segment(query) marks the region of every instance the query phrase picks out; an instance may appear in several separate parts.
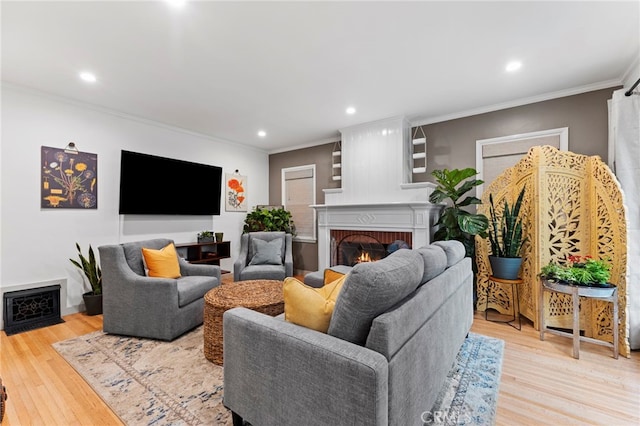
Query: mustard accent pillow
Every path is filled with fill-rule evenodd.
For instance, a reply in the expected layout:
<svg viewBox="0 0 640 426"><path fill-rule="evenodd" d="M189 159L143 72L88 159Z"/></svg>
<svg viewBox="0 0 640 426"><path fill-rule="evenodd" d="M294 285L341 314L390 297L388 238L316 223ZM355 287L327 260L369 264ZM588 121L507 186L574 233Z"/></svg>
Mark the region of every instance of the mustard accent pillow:
<svg viewBox="0 0 640 426"><path fill-rule="evenodd" d="M142 253L149 277L170 278L180 278L181 276L177 253L174 244L171 243L159 250L142 247Z"/></svg>
<svg viewBox="0 0 640 426"><path fill-rule="evenodd" d="M344 276L345 274L335 271L327 267L324 271L324 277L323 281L324 285L327 285Z"/></svg>
<svg viewBox="0 0 640 426"><path fill-rule="evenodd" d="M316 288L308 286L297 279L292 277L285 278L283 290L284 294L284 306L285 320L292 323L325 333L327 332L330 322L336 300L346 278L346 274L333 282L326 285L321 288Z"/></svg>

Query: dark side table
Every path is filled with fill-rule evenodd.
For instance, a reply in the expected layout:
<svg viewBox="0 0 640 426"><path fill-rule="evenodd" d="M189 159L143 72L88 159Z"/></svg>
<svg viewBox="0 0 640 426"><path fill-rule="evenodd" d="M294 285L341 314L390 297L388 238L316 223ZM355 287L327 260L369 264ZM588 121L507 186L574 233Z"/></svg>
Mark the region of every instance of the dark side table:
<svg viewBox="0 0 640 426"><path fill-rule="evenodd" d="M580 341L585 341L601 345L608 346L613 348L613 358L618 359L619 350L618 345L618 296L617 287L593 287L573 285L553 282L543 279L539 298L539 308L540 340L544 340L544 336L545 332L561 336L573 338L573 357L579 360L579 353ZM590 298L610 302L613 304L613 342L611 343L596 339L580 335L579 301L580 297ZM547 328L544 321L544 292L554 292L571 295L573 307L573 333Z"/></svg>
<svg viewBox="0 0 640 426"><path fill-rule="evenodd" d="M488 277L489 285L487 284L485 313L485 320L496 322L503 322L521 331L521 320L519 310L519 287L524 281L520 278L514 280L499 278L492 275ZM513 308L513 318L506 321L495 319L489 319L488 317L489 291L491 286L491 282L501 285L511 285L511 293L513 300L512 306ZM515 323L516 318L518 321L518 325L516 328Z"/></svg>

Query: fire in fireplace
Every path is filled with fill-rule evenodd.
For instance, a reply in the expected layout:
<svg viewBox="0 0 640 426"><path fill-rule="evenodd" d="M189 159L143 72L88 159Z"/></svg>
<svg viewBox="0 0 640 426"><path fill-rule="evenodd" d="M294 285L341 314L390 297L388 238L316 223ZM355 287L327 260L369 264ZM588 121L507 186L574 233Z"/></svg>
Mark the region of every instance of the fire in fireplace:
<svg viewBox="0 0 640 426"><path fill-rule="evenodd" d="M362 231L336 230L332 230L331 233L332 244L335 248L331 265L342 265L353 266L359 263L368 262L374 262L383 258L399 248L411 248L411 232Z"/></svg>

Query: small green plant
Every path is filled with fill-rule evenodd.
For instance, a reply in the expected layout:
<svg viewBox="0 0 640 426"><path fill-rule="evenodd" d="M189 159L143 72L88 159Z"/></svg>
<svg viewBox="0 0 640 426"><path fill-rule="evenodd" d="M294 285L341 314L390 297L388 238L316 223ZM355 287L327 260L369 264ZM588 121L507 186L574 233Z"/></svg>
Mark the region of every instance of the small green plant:
<svg viewBox="0 0 640 426"><path fill-rule="evenodd" d="M74 265L84 272L91 286L92 292L94 295L98 295L102 294L102 275L100 267L97 262L91 245L89 245L88 254L88 259L84 256L78 243L76 245L80 262L73 259L69 259L72 263Z"/></svg>
<svg viewBox="0 0 640 426"><path fill-rule="evenodd" d="M438 185L430 196L430 202L437 204L448 199L450 203L443 211L436 225L440 226L434 235L434 241L451 240L458 240L464 244L467 256L474 258L475 249L474 236L479 235L485 238L488 225L488 218L484 215L467 212L462 208L467 206L481 204L481 200L474 196L461 197L473 188L482 184L482 180L474 179L466 180L478 174L474 168L465 169L441 170L435 170L431 173L435 178Z"/></svg>
<svg viewBox="0 0 640 426"><path fill-rule="evenodd" d="M590 256L569 256L568 261L566 265L562 265L552 262L541 268L540 277L549 280L588 286L601 286L607 284L611 276L611 266L608 260L599 259L595 259Z"/></svg>
<svg viewBox="0 0 640 426"><path fill-rule="evenodd" d="M491 246L492 256L511 258L520 257L520 251L527 239L523 237L523 231L522 218L519 217L521 207L525 192L525 187L523 187L514 205L510 208L506 198L504 201L504 206L501 217L498 217L494 204L493 194L490 194L490 213L491 221L489 231L489 238Z"/></svg>
<svg viewBox="0 0 640 426"><path fill-rule="evenodd" d="M214 233L211 231L202 231L197 234L198 238L200 238L213 237Z"/></svg>
<svg viewBox="0 0 640 426"><path fill-rule="evenodd" d="M262 231L283 231L292 234L292 236L296 236L296 229L291 212L282 208L269 209L269 208L256 208L254 210L248 213L245 219L243 229L243 233Z"/></svg>

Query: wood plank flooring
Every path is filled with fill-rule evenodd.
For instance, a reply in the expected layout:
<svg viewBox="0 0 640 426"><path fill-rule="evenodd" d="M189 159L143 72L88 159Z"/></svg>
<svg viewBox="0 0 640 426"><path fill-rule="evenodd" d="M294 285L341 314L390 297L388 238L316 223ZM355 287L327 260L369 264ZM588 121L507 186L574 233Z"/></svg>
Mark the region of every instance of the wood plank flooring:
<svg viewBox="0 0 640 426"><path fill-rule="evenodd" d="M570 339L550 335L542 342L530 323L524 320L521 332L505 324L486 321L481 313L476 313L472 331L505 340L505 350L497 413L496 425L640 425L640 353L633 352L631 358L613 359L611 349L588 343L581 343L580 360L572 359L572 343ZM102 329L102 316L90 316L80 313L66 316L64 323L7 337L4 332L0 332L0 376L8 391L7 410L2 426L30 425L121 425L120 420L52 347L52 343Z"/></svg>

